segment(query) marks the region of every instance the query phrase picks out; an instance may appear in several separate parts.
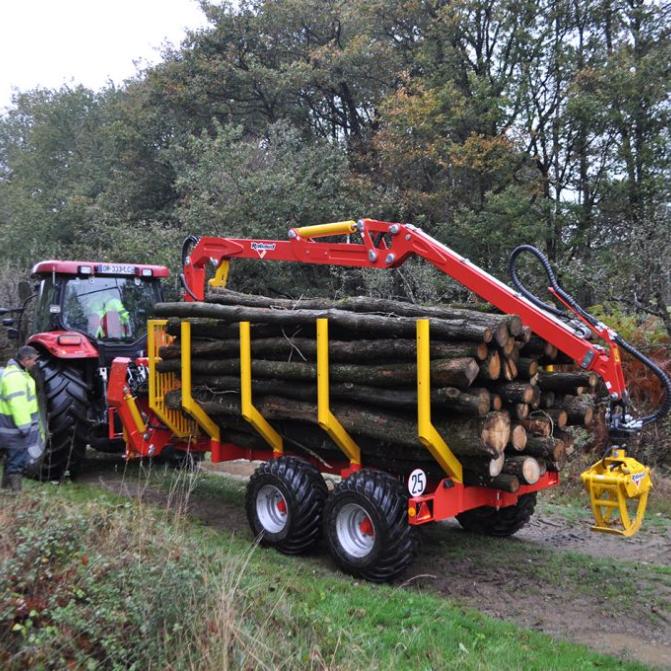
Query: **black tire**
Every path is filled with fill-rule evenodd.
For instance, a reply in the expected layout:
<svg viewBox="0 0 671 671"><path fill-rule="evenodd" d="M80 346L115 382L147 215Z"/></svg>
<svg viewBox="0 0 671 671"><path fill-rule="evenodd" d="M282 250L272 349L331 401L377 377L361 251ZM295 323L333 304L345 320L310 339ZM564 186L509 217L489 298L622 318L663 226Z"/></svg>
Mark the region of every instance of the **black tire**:
<svg viewBox="0 0 671 671"><path fill-rule="evenodd" d="M417 554L418 542L417 530L409 524L407 514L408 496L401 482L387 473L364 469L353 474L338 484L327 500L324 512L324 532L332 557L343 571L373 582L384 582L393 580L411 564Z"/></svg>
<svg viewBox="0 0 671 671"><path fill-rule="evenodd" d="M41 410L46 409L46 418L48 429L45 449L41 457L33 461L26 469L27 475L43 481L61 479L68 470L72 476L76 473L84 460L89 431L87 419L89 403L89 388L76 368L67 366L66 362L42 356L38 359L35 373Z"/></svg>
<svg viewBox="0 0 671 671"><path fill-rule="evenodd" d="M511 536L527 524L534 512L536 503L536 492L519 496L517 504L498 509L491 507L481 507L464 512L456 516L461 526L467 531L489 536L502 537Z"/></svg>
<svg viewBox="0 0 671 671"><path fill-rule="evenodd" d="M262 545L271 546L283 553L292 555L303 553L314 547L321 537L321 523L323 508L328 492L324 479L314 466L295 457L281 457L264 463L259 466L251 477L246 490L246 513L253 534L260 539Z"/></svg>

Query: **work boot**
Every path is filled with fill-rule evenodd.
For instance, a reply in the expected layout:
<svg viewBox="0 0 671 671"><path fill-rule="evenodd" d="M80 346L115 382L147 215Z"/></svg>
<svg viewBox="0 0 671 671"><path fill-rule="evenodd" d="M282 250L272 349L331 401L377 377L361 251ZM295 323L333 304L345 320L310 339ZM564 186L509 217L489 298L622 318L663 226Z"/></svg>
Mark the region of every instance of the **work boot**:
<svg viewBox="0 0 671 671"><path fill-rule="evenodd" d="M10 488L13 493L17 494L21 491L22 487L22 481L23 477L21 473L9 474L9 480Z"/></svg>
<svg viewBox="0 0 671 671"><path fill-rule="evenodd" d="M2 479L0 486L1 490L9 490L11 486L10 483L10 476L7 472L3 472Z"/></svg>

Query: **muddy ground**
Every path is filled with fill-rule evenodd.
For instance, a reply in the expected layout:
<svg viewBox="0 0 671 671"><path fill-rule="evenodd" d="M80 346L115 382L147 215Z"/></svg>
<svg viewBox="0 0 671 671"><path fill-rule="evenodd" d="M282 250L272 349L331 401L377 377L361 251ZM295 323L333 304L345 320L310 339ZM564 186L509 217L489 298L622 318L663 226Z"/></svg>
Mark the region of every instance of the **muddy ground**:
<svg viewBox="0 0 671 671"><path fill-rule="evenodd" d="M601 652L639 661L656 668L671 669L671 571L657 571L656 566L671 569L671 524L649 524L631 540L592 532L586 519L568 519L542 503L528 526L509 539L485 539L467 534L453 521L422 528L423 553L398 585L405 589L419 589L441 594L457 603L561 639L579 642ZM169 495L165 490L124 476L123 468L114 465L112 457L91 461L78 480L99 485L111 491L136 496L141 487L144 500L161 505L167 502ZM217 529L252 539L240 504L218 500L196 488L189 498L188 513ZM247 462L209 468L226 477L244 481L251 471ZM314 562L333 568L326 551L301 561Z"/></svg>

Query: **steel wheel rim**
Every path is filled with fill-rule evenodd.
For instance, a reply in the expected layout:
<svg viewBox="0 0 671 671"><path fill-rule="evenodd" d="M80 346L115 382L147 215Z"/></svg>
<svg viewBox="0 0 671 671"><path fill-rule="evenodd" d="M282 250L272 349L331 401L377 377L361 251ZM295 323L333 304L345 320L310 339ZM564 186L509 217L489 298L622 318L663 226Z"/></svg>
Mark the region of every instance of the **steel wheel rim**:
<svg viewBox="0 0 671 671"><path fill-rule="evenodd" d="M345 552L354 558L362 558L371 553L375 543L375 529L371 518L363 507L354 503L347 503L338 512L336 520L336 532L339 543Z"/></svg>
<svg viewBox="0 0 671 671"><path fill-rule="evenodd" d="M264 485L259 491L256 498L256 510L259 521L263 528L266 532L276 534L282 531L286 526L288 522L288 508L286 500L280 490L273 485Z"/></svg>

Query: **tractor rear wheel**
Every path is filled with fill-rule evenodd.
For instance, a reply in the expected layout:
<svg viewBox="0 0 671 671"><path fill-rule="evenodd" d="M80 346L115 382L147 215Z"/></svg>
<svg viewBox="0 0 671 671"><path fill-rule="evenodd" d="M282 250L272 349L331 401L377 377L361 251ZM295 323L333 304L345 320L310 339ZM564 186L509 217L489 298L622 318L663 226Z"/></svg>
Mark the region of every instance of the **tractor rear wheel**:
<svg viewBox="0 0 671 671"><path fill-rule="evenodd" d="M417 531L408 523L407 508L408 496L400 481L386 473L364 469L353 474L338 484L327 500L324 512L324 524L325 534L332 556L341 569L350 574L375 582L390 581L402 573L414 560L418 547Z"/></svg>
<svg viewBox="0 0 671 671"><path fill-rule="evenodd" d="M89 430L87 419L87 411L89 404L89 388L79 371L59 360L41 356L38 360L35 371L37 391L43 418L46 413L47 434L46 445L41 455L30 454L30 464L26 468L26 474L40 480L58 480L68 471L74 475L84 460Z"/></svg>
<svg viewBox="0 0 671 671"><path fill-rule="evenodd" d="M314 466L295 457L281 457L264 463L259 466L251 477L246 492L246 512L252 532L259 537L262 545L271 546L286 554L300 554L312 548L320 540L322 512L328 492L324 479Z"/></svg>
<svg viewBox="0 0 671 671"><path fill-rule="evenodd" d="M536 503L536 492L519 496L516 504L498 509L486 506L466 511L456 516L459 523L467 531L489 536L502 537L511 536L527 524L534 512Z"/></svg>

